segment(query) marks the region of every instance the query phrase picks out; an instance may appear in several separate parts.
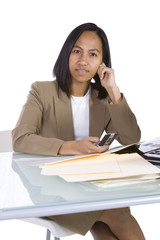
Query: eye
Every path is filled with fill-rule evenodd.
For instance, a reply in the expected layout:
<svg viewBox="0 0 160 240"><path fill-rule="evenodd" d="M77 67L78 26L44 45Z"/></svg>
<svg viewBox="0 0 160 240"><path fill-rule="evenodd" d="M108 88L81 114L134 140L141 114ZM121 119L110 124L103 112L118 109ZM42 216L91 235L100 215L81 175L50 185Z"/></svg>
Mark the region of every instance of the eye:
<svg viewBox="0 0 160 240"><path fill-rule="evenodd" d="M80 54L81 53L80 50L75 49L74 51L73 49L73 53Z"/></svg>
<svg viewBox="0 0 160 240"><path fill-rule="evenodd" d="M97 54L96 53L92 53L91 51L90 56L97 56Z"/></svg>

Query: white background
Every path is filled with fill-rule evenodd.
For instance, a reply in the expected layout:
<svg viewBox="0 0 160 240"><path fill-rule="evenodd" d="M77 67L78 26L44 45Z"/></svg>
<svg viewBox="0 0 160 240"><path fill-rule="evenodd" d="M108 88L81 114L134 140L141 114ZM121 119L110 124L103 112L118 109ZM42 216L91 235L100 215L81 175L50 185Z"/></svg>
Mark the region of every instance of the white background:
<svg viewBox="0 0 160 240"><path fill-rule="evenodd" d="M0 107L0 130L13 129L15 125L22 107L26 99L31 84L35 81L53 80L52 71L56 59L64 41L72 29L78 25L87 22L93 22L104 29L108 37L110 45L112 61L112 66L115 70L116 80L118 85L127 98L128 102L136 116L142 132L142 136L141 140L145 140L160 137L159 123L160 123L159 105L160 101L159 93L160 81L160 70L159 66L160 60L160 8L158 0L85 0L78 1L71 0L1 0L0 3ZM19 221L14 220L8 221L0 222L0 239L22 239L18 232L23 234L23 239L44 239L44 230L29 224ZM158 219L160 211L160 205L137 206L133 208L133 212L137 219L140 223L145 234L147 240L158 240ZM67 239L92 239L88 233L85 238L76 236ZM32 232L35 236L31 237Z"/></svg>

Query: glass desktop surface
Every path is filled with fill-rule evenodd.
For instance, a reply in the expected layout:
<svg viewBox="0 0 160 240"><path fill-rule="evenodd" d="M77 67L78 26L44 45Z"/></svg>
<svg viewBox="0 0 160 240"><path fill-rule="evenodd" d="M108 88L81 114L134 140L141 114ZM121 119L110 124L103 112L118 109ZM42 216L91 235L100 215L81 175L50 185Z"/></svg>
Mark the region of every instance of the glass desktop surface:
<svg viewBox="0 0 160 240"><path fill-rule="evenodd" d="M160 202L160 180L147 181L143 181L139 183L136 181L129 182L128 180L122 184L114 184L114 181L110 181L106 186L100 187L88 182L74 182L70 183L57 176L47 176L41 175L39 166L32 166L20 161L14 161L14 153L0 153L0 219L6 219L28 217L52 215L64 214L68 213L92 211L102 209L115 208L147 203Z"/></svg>

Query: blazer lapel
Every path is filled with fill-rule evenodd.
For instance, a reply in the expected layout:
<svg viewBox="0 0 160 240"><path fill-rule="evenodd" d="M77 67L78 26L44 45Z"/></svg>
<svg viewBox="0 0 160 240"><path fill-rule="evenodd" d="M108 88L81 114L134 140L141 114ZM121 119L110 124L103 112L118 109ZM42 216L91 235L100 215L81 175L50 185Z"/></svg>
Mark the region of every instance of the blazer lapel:
<svg viewBox="0 0 160 240"><path fill-rule="evenodd" d="M105 106L100 99L97 98L97 95L95 90L91 88L90 91L90 127L89 132L90 136L95 136L100 137L103 132L103 130L105 119Z"/></svg>
<svg viewBox="0 0 160 240"><path fill-rule="evenodd" d="M60 138L64 140L73 140L74 138L73 122L72 115L72 111L70 98L60 89L59 88L59 93L57 97L54 97L55 105L55 111L57 123L57 127L59 139Z"/></svg>

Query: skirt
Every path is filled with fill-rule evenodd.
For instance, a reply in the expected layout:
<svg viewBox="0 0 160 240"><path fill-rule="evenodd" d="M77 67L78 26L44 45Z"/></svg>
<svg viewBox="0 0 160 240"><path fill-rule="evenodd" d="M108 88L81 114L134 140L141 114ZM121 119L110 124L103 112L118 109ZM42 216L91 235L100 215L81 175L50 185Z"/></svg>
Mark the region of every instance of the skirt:
<svg viewBox="0 0 160 240"><path fill-rule="evenodd" d="M54 221L66 228L76 233L84 236L87 232L91 229L95 222L97 222L99 218L102 213L102 211L96 211L92 212L78 213L73 214L69 214L53 216L48 216L44 218L47 219L52 220Z"/></svg>

